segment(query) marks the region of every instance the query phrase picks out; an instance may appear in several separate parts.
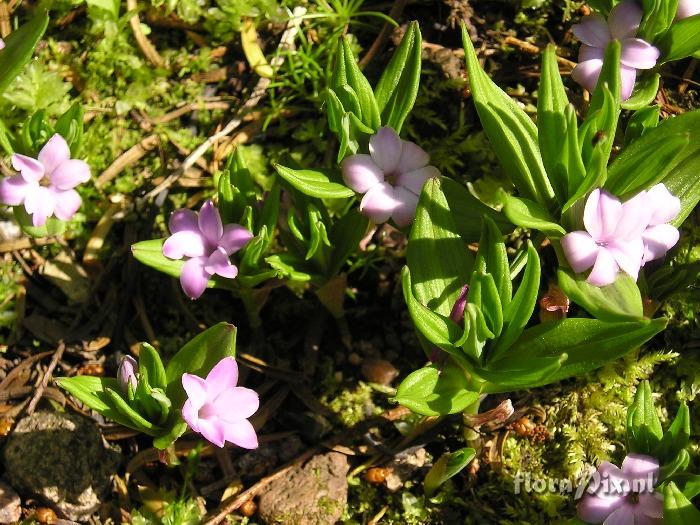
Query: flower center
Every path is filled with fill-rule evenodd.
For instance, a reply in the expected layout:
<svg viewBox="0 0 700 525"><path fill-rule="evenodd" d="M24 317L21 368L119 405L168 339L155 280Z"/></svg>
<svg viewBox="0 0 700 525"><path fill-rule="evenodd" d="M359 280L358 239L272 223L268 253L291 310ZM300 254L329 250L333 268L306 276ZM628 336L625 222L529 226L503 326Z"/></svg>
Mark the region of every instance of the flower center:
<svg viewBox="0 0 700 525"><path fill-rule="evenodd" d="M213 403L206 403L199 409L198 414L199 418L206 419L211 417L217 415L217 411Z"/></svg>
<svg viewBox="0 0 700 525"><path fill-rule="evenodd" d="M608 243L607 241L595 241L595 244L600 247L607 247Z"/></svg>
<svg viewBox="0 0 700 525"><path fill-rule="evenodd" d="M639 503L639 494L634 492L630 494L627 497L628 502L635 505Z"/></svg>
<svg viewBox="0 0 700 525"><path fill-rule="evenodd" d="M50 185L50 181L49 177L45 176L43 176L39 181L39 185L45 187L49 187Z"/></svg>
<svg viewBox="0 0 700 525"><path fill-rule="evenodd" d="M387 182L393 186L397 185L396 184L396 180L400 174L394 171L390 172L385 172L384 174L385 182Z"/></svg>

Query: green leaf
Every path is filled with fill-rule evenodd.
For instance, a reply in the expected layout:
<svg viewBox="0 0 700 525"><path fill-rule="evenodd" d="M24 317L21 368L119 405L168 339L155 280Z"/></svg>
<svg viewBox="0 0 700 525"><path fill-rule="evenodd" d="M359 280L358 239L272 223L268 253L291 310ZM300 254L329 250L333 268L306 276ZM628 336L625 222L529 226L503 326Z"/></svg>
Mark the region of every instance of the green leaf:
<svg viewBox="0 0 700 525"><path fill-rule="evenodd" d="M550 181L557 195L559 202L564 203L568 199L569 185L569 145L575 146L574 150L580 159L577 136L575 144L569 144L569 120L567 116L567 111L569 104L561 77L556 59L555 47L550 43L545 49L542 55L541 75L538 92L537 121L539 147L542 155L542 160ZM574 118L573 132L577 135L576 122ZM572 168L576 169L584 167L575 163ZM582 172L577 177L582 177Z"/></svg>
<svg viewBox="0 0 700 525"><path fill-rule="evenodd" d="M680 163L675 166L671 171L662 181L671 194L679 198L681 202L681 209L678 215L670 224L678 228L694 210L700 200L700 177L697 176L700 171L700 148L691 156L686 158ZM692 143L700 146L700 141L693 139Z"/></svg>
<svg viewBox="0 0 700 525"><path fill-rule="evenodd" d="M360 241L364 238L367 233L370 223L369 219L357 210L353 209L348 212L335 222L332 226L329 233L329 238L332 249L331 258L327 273L330 277L337 275L346 263L348 258L358 250Z"/></svg>
<svg viewBox="0 0 700 525"><path fill-rule="evenodd" d="M174 411L171 413L172 421L169 421L164 425L165 429L163 433L154 438L153 443L154 447L160 450L165 450L171 445L183 434L184 434L188 427L186 422L179 415L179 411Z"/></svg>
<svg viewBox="0 0 700 525"><path fill-rule="evenodd" d="M472 96L484 130L503 168L504 173L511 179L521 196L534 200L547 209L553 206L555 198L554 191L546 174L538 146L537 128L528 115L504 92L492 81L482 69L464 24L462 24L462 36Z"/></svg>
<svg viewBox="0 0 700 525"><path fill-rule="evenodd" d="M643 19L637 32L637 36L649 42L654 42L658 36L666 32L669 28L673 26L678 4L678 0L642 0L642 4L644 15Z"/></svg>
<svg viewBox="0 0 700 525"><path fill-rule="evenodd" d="M77 376L73 377L59 377L54 379L57 385L68 392L81 402L90 408L103 415L110 411L110 406L104 402L100 396L107 388L118 389L118 381L114 378L108 378L92 376Z"/></svg>
<svg viewBox="0 0 700 525"><path fill-rule="evenodd" d="M107 404L111 405L111 407L116 413L120 414L122 418L129 423L124 425L152 436L156 435L162 430L157 426L149 421L133 408L129 404L116 390L109 388L104 389L103 398Z"/></svg>
<svg viewBox="0 0 700 525"><path fill-rule="evenodd" d="M394 400L418 414L429 416L445 415L460 412L477 401L481 397L479 393L470 391L465 373L460 368L448 361L444 366L431 365L415 371L403 380L399 386Z"/></svg>
<svg viewBox="0 0 700 525"><path fill-rule="evenodd" d="M461 289L469 280L472 268L473 260L458 232L452 216L451 210L442 189L443 178L431 178L425 183L419 201L407 251L407 259L412 281L412 290L417 300L431 310L445 317L449 316L453 306L457 300Z"/></svg>
<svg viewBox="0 0 700 525"><path fill-rule="evenodd" d="M35 47L44 34L48 26L49 18L47 11L41 10L39 14L35 15L30 21L11 33L5 40L5 48L0 51L0 96L20 73L25 65L31 60Z"/></svg>
<svg viewBox="0 0 700 525"><path fill-rule="evenodd" d="M661 52L661 57L658 63L659 65L664 63L681 59L692 55L700 49L700 14L690 17L675 21L657 44Z"/></svg>
<svg viewBox="0 0 700 525"><path fill-rule="evenodd" d="M684 401L680 406L673 422L663 436L656 452L655 457L659 458L662 465L670 461L674 458L688 445L690 437L690 413L687 405Z"/></svg>
<svg viewBox="0 0 700 525"><path fill-rule="evenodd" d="M628 146L637 139L641 137L649 131L657 127L660 119L660 106L656 105L643 108L636 111L629 120L625 132L625 145Z"/></svg>
<svg viewBox="0 0 700 525"><path fill-rule="evenodd" d="M141 241L131 246L133 256L140 262L148 266L173 277L179 278L185 260L175 260L165 257L162 252L162 248L165 238ZM208 282L207 288L215 288L234 289L234 280L222 278L218 276L213 276Z"/></svg>
<svg viewBox="0 0 700 525"><path fill-rule="evenodd" d="M563 292L574 302L582 307L597 319L605 321L629 321L643 319L644 315L641 293L635 281L626 274L620 273L614 283L603 287L594 286L586 282L585 277L580 274L574 274L569 269L558 268L558 283Z"/></svg>
<svg viewBox="0 0 700 525"><path fill-rule="evenodd" d="M227 357L235 357L236 351L236 327L229 323L221 322L209 328L196 336L188 342L170 359L165 370L167 382L167 395L173 406L180 407L184 402L186 395L181 383L182 374L189 373L202 377L206 377L210 370L221 360Z"/></svg>
<svg viewBox="0 0 700 525"><path fill-rule="evenodd" d="M452 217L458 233L466 243L477 242L481 235L484 214L494 221L500 231L505 234L512 232L515 227L506 219L503 214L485 204L472 194L467 187L454 180L444 177L441 182L442 190L452 213Z"/></svg>
<svg viewBox="0 0 700 525"><path fill-rule="evenodd" d="M55 126L55 132L62 136L69 145L72 157L78 157L81 147L84 128L83 121L84 112L80 103L76 102L64 113L57 119Z"/></svg>
<svg viewBox="0 0 700 525"><path fill-rule="evenodd" d="M354 91L357 95L361 110L361 115L357 115L363 123L374 130L378 129L380 125L380 117L376 99L369 83L366 78L362 73L352 52L348 38L343 36L341 43L340 53L344 62L344 66L347 83Z"/></svg>
<svg viewBox="0 0 700 525"><path fill-rule="evenodd" d="M433 465L425 477L424 482L424 492L429 498L440 486L463 470L476 456L476 451L472 448L463 448L451 453L443 454Z"/></svg>
<svg viewBox="0 0 700 525"><path fill-rule="evenodd" d="M418 23L414 21L409 24L407 30L380 78L374 92L378 108L381 113L381 122L399 133L406 118L414 105L420 83L421 65L422 39Z"/></svg>
<svg viewBox="0 0 700 525"><path fill-rule="evenodd" d="M654 405L651 388L648 381L643 381L638 386L633 403L629 406L627 414L627 430L628 452L637 453L648 455L653 455L663 436L662 427Z"/></svg>
<svg viewBox="0 0 700 525"><path fill-rule="evenodd" d="M532 387L555 382L574 376L581 376L606 364L637 348L664 329L667 323L666 319L645 320L633 322L607 322L594 319L578 318L570 318L557 321L547 322L525 330L509 351L500 358L489 364L489 368L500 366L505 369L513 360L512 356L518 356L518 360L524 363L531 359L551 358L558 359L565 353L568 357L559 369L549 377L545 383L531 384Z"/></svg>
<svg viewBox="0 0 700 525"><path fill-rule="evenodd" d="M539 256L532 243L528 242L527 253L527 265L519 287L510 303L504 310L503 330L499 338L495 341L490 354L490 359L495 360L510 348L515 341L519 338L532 315L536 304L540 285L541 271Z"/></svg>
<svg viewBox="0 0 700 525"><path fill-rule="evenodd" d="M148 378L148 382L151 387L165 389L167 384L164 366L158 353L150 344L143 342L140 346L138 365L139 369L139 373L146 373Z"/></svg>
<svg viewBox="0 0 700 525"><path fill-rule="evenodd" d="M677 487L674 482L669 482L664 489L664 525L695 525L700 523L700 513Z"/></svg>
<svg viewBox="0 0 700 525"><path fill-rule="evenodd" d="M282 253L268 256L265 260L272 268L280 272L281 276L297 282L307 282L312 279L312 275L306 270L306 266L303 260L296 258L293 254L287 253Z"/></svg>
<svg viewBox="0 0 700 525"><path fill-rule="evenodd" d="M486 381L481 387L481 391L487 393L500 393L521 390L555 382L554 376L560 369L567 359L567 353L561 353L560 355L547 357L523 358L510 358L495 361L485 368L474 369L474 373Z"/></svg>
<svg viewBox="0 0 700 525"><path fill-rule="evenodd" d="M499 337L503 326L503 308L499 294L499 289L494 281L493 274L485 272L481 270L475 270L470 281L469 296L469 302L477 307L484 315L486 323L489 332L482 332L482 339L486 339L486 334L488 334L488 338ZM507 273L508 283L510 284L509 272Z"/></svg>
<svg viewBox="0 0 700 525"><path fill-rule="evenodd" d="M554 218L543 208L537 203L531 200L512 196L501 190L498 195L498 199L503 205L503 212L510 222L518 226L526 228L540 231L552 239L557 239L566 234L566 230L556 222Z"/></svg>
<svg viewBox="0 0 700 525"><path fill-rule="evenodd" d="M651 104L656 97L659 89L660 81L660 74L653 72L641 75L637 80L632 95L628 99L621 103L621 108L629 110L639 110L645 108Z"/></svg>
<svg viewBox="0 0 700 525"><path fill-rule="evenodd" d="M61 235L66 230L66 223L54 217L49 217L44 226L37 227L33 226L32 216L28 214L23 206L15 206L13 209L14 215L23 232L28 235L36 238Z"/></svg>
<svg viewBox="0 0 700 525"><path fill-rule="evenodd" d="M512 294L512 285L510 277L510 268L506 248L502 234L494 222L487 216L482 217L482 233L479 242L479 246L474 265L474 272L485 272L490 274L500 297L500 304L503 308L507 307L511 300Z"/></svg>
<svg viewBox="0 0 700 525"><path fill-rule="evenodd" d="M700 111L695 110L664 121L628 146L624 148L611 164L608 170L608 176L605 187L609 191L617 196L633 195L671 176L683 162L700 152L700 142L690 139L700 127ZM693 182L699 178L694 177Z"/></svg>
<svg viewBox="0 0 700 525"><path fill-rule="evenodd" d="M318 198L347 198L352 197L356 194L353 190L341 184L330 181L329 177L320 171L310 170L296 170L285 167L279 164L275 164L274 166L278 174L291 185L305 195Z"/></svg>

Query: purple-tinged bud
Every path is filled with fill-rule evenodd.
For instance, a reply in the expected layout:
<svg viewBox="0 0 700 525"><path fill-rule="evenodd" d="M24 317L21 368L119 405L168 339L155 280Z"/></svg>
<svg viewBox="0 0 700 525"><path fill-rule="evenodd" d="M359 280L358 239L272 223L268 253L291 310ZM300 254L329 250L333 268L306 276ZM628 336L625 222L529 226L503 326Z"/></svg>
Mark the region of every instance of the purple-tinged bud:
<svg viewBox="0 0 700 525"><path fill-rule="evenodd" d="M466 308L469 288L469 285L464 285L461 289L458 297L451 311L450 315L450 319L456 323L461 325L464 318L464 313Z"/></svg>
<svg viewBox="0 0 700 525"><path fill-rule="evenodd" d="M125 356L120 363L117 374L117 378L120 388L124 395L128 395L130 384L134 391L137 386L136 372L138 371L138 363L132 356Z"/></svg>

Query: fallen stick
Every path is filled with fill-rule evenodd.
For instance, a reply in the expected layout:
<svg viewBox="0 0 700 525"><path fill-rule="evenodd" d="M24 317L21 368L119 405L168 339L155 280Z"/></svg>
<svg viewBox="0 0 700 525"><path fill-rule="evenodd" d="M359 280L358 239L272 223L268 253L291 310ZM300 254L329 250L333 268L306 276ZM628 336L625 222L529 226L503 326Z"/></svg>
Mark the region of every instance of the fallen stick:
<svg viewBox="0 0 700 525"><path fill-rule="evenodd" d="M53 372L64 352L65 348L65 344L61 340L45 372L41 382L35 392L27 408L27 415L32 415L47 386Z"/></svg>
<svg viewBox="0 0 700 525"><path fill-rule="evenodd" d="M186 170L194 165L214 144L230 134L242 124L245 115L257 105L265 94L273 79L265 77L260 77L249 98L238 110L236 116L222 129L207 139L199 146L185 159L180 167L155 188L145 195L145 199L154 198L173 184ZM273 69L278 69L284 61L284 56L283 52L291 48L302 21L302 17L306 12L306 8L298 5L294 10L286 28L280 40L276 54L272 59L270 63Z"/></svg>

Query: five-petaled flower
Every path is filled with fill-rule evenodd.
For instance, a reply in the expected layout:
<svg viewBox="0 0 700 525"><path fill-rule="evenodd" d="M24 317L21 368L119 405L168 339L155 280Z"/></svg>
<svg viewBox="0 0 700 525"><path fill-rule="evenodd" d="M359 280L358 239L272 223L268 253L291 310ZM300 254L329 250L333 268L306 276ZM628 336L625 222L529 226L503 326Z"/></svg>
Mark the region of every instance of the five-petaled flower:
<svg viewBox="0 0 700 525"><path fill-rule="evenodd" d="M236 386L238 381L238 368L234 357L226 357L214 366L205 379L192 374L185 373L182 377L182 384L188 396L182 410L183 418L190 428L218 447L223 447L226 441L246 449L255 449L258 445L257 435L252 425L248 420L259 408L259 398L256 392L250 389Z"/></svg>
<svg viewBox="0 0 700 525"><path fill-rule="evenodd" d="M385 222L392 218L399 227L407 226L414 218L419 196L426 180L431 177L439 176L440 172L436 167L429 165L429 156L424 150L414 143L402 140L392 128L382 127L369 140L369 154L358 154L347 157L340 163L345 184L358 193L363 194L359 210L377 224Z"/></svg>
<svg viewBox="0 0 700 525"><path fill-rule="evenodd" d="M700 0L679 0L676 15L676 19L678 20L690 17L695 15L700 14Z"/></svg>
<svg viewBox="0 0 700 525"><path fill-rule="evenodd" d="M644 40L635 37L643 16L641 8L632 0L627 0L613 8L607 21L599 14L588 15L582 19L581 23L573 26L573 32L582 43L579 53L579 63L572 72L572 78L591 93L595 88L599 78L607 45L613 39L621 40L621 100L627 100L631 95L634 87L637 69L647 70L655 66L660 54L659 50Z"/></svg>
<svg viewBox="0 0 700 525"><path fill-rule="evenodd" d="M680 200L670 194L663 184L658 184L647 191L643 191L624 203L606 191L599 189L594 190L587 199L583 217L585 231L576 231L566 234L561 240L561 245L569 265L577 274L593 268L586 281L596 286L604 286L614 282L618 272L622 270L636 280L640 269L646 262L663 257L667 251L675 245L679 238L678 229L667 223L676 217L680 210Z"/></svg>
<svg viewBox="0 0 700 525"><path fill-rule="evenodd" d="M186 295L192 299L198 299L207 287L208 280L214 275L232 279L238 275L238 268L229 261L229 256L241 249L252 239L253 234L244 227L237 224L223 225L219 212L210 199L203 204L199 213L186 209L177 210L170 216L169 227L172 234L163 245L163 254L170 259L188 258L183 266L180 277L182 288Z"/></svg>
<svg viewBox="0 0 700 525"><path fill-rule="evenodd" d="M653 490L659 476L659 463L655 458L640 454L629 454L624 460L621 469L608 462L601 463L593 477L586 494L578 506L578 517L587 523L611 525L628 525L635 524L654 525L663 523L663 498Z"/></svg>
<svg viewBox="0 0 700 525"><path fill-rule="evenodd" d="M53 215L62 220L69 220L77 211L81 204L81 198L74 188L90 179L90 169L87 163L81 160L71 159L69 146L60 135L54 134L40 151L37 159L19 154L12 155L12 165L20 174L3 179L0 183L0 202L12 206L24 205L26 212L32 216L33 227L44 226L48 218Z"/></svg>

